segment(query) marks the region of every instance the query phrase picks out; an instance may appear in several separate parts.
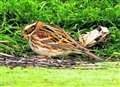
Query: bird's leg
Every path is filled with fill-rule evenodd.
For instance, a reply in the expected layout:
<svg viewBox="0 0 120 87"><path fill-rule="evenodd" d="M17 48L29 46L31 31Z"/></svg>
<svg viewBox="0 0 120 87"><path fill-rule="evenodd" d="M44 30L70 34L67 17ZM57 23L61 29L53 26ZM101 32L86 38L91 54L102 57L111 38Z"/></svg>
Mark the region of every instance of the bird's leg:
<svg viewBox="0 0 120 87"><path fill-rule="evenodd" d="M41 59L46 60L50 58L47 56L41 55L43 56L40 55L38 56L35 57L39 59L43 60Z"/></svg>

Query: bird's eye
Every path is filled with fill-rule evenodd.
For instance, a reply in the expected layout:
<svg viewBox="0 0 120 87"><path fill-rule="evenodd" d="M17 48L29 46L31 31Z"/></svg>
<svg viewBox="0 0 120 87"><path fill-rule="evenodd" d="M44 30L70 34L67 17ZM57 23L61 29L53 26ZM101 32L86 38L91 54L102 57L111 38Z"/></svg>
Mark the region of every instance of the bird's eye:
<svg viewBox="0 0 120 87"><path fill-rule="evenodd" d="M27 30L24 31L27 32Z"/></svg>
<svg viewBox="0 0 120 87"><path fill-rule="evenodd" d="M27 34L29 34L33 32L35 28L35 26L32 26L23 31Z"/></svg>

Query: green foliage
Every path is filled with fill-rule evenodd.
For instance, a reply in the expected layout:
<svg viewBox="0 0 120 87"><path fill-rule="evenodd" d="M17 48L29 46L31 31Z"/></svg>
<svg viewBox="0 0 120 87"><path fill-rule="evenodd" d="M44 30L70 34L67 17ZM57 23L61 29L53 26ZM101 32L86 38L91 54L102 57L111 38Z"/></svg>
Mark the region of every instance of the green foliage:
<svg viewBox="0 0 120 87"><path fill-rule="evenodd" d="M29 48L27 42L21 38L21 33L23 28L26 24L31 23L37 20L40 20L51 24L55 24L63 28L77 40L78 37L80 33L91 30L90 29L90 28L96 26L101 25L109 27L110 33L109 39L107 43L101 45L94 48L93 49L98 55L103 56L110 56L114 52L119 52L119 45L120 41L119 37L120 33L119 31L120 25L120 1L118 0L1 0L0 3L0 40L6 40L10 43L3 45L0 44L0 51L12 54L16 54L18 55L28 51L25 49Z"/></svg>

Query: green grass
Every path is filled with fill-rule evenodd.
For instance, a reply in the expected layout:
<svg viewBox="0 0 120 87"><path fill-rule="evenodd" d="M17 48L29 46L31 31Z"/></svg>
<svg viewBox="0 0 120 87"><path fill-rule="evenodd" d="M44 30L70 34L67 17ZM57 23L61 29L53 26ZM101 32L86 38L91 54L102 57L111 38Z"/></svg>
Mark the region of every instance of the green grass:
<svg viewBox="0 0 120 87"><path fill-rule="evenodd" d="M77 69L65 69L45 68L37 68L39 67L34 68L30 67L26 68L15 67L17 68L12 69L5 67L0 67L0 87L120 87L120 68L116 68L111 65L109 67L109 63L105 63L107 66L107 68L103 69L88 69L83 70L79 68Z"/></svg>
<svg viewBox="0 0 120 87"><path fill-rule="evenodd" d="M86 31L90 31L90 29L96 26L100 25L107 26L110 30L110 34L108 42L95 47L93 50L98 55L105 57L111 56L114 52L116 52L120 53L119 46L120 48L120 41L119 37L120 33L120 0L95 0L97 1L91 0L80 0L82 1L76 0L1 0L0 3L0 40L6 40L10 43L3 45L0 44L0 52L3 52L16 55L22 55L29 52L29 47L27 43L24 39L21 38L21 33L25 25L33 22L37 20L40 20L50 24L55 24L63 28L72 36L76 39L78 38L77 36L81 33Z"/></svg>

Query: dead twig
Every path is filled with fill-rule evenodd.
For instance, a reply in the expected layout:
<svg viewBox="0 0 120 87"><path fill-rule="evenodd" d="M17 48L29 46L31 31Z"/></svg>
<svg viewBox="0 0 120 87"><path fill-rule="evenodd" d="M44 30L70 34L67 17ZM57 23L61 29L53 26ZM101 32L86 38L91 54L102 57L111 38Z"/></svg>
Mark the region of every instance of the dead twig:
<svg viewBox="0 0 120 87"><path fill-rule="evenodd" d="M0 44L4 44L9 42L8 41L0 41Z"/></svg>
<svg viewBox="0 0 120 87"><path fill-rule="evenodd" d="M15 56L4 53L0 53L1 56L12 57L13 57Z"/></svg>

